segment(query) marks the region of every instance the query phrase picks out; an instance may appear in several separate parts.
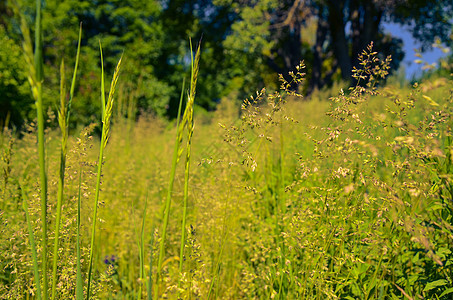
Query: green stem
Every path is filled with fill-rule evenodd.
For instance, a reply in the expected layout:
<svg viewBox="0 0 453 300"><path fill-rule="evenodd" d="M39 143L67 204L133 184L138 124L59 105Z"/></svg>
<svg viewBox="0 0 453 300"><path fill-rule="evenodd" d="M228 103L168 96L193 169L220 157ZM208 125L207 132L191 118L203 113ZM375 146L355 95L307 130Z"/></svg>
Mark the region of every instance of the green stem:
<svg viewBox="0 0 453 300"><path fill-rule="evenodd" d="M144 268L144 234L145 224L147 205L147 201L148 197L146 197L145 202L143 213L142 221L141 224L140 233L138 232L134 216L134 226L136 238L137 246L139 250L139 287L137 295L137 299L141 299L142 293L142 285L143 287L145 273ZM133 200L132 203L132 215L135 216L135 210Z"/></svg>
<svg viewBox="0 0 453 300"><path fill-rule="evenodd" d="M189 112L188 123L188 136L186 154L185 168L184 187L183 212L182 222L181 229L181 241L180 250L179 271L180 275L182 274L184 257L184 252L186 237L186 221L187 217L188 195L189 183L190 167L191 145L192 138L193 134L193 100L191 101L189 100L187 109L192 110ZM192 96L188 97L191 98Z"/></svg>
<svg viewBox="0 0 453 300"><path fill-rule="evenodd" d="M42 45L41 11L41 0L36 0L36 12L35 35L35 51L34 55L36 76L37 94L36 104L37 108L38 141L39 164L40 168L41 202L42 241L42 267L41 265L43 276L43 298L47 300L47 218L47 178L45 160L44 120L43 106L42 93L43 68Z"/></svg>
<svg viewBox="0 0 453 300"><path fill-rule="evenodd" d="M25 191L21 188L22 195L23 201L23 209L25 213L27 225L29 233L29 237L33 262L33 266L35 282L37 290L37 299L40 300L42 299L41 296L40 276L39 271L37 255L36 246L33 230L31 223L30 218L28 211L27 197Z"/></svg>
<svg viewBox="0 0 453 300"><path fill-rule="evenodd" d="M153 253L154 237L154 233L155 229L154 224L151 228L151 237L150 246L151 250L150 252L149 271L149 275L147 291L148 296L147 298L148 300L152 300L152 275L153 257Z"/></svg>
<svg viewBox="0 0 453 300"><path fill-rule="evenodd" d="M102 121L102 131L100 148L99 153L95 195L92 229L90 248L89 270L88 274L87 291L87 299L90 299L90 290L92 278L94 245L97 219L97 211L99 203L99 197L102 172L102 168L104 157L104 150L108 141L110 133L110 122L112 114L114 95L115 90L119 75L120 66L122 61L122 56L119 60L113 75L107 102L105 99L104 74L102 47L100 42L101 68L101 77L102 81L101 86L101 95L102 105L106 104L102 111L103 112Z"/></svg>
<svg viewBox="0 0 453 300"><path fill-rule="evenodd" d="M187 143L187 150L186 163L184 183L184 190L183 209L183 213L181 229L180 255L179 266L179 271L180 275L182 275L183 267L184 256L184 252L186 236L186 222L187 216L188 194L189 175L190 159L190 152L191 140L190 141L191 134Z"/></svg>
<svg viewBox="0 0 453 300"><path fill-rule="evenodd" d="M80 242L81 244L80 237L80 232L81 200L81 196L82 174L82 165L80 165L79 174L78 193L77 216L77 230L76 253L77 257L76 266L76 299L78 300L82 300L83 298L83 284L81 272L81 259Z"/></svg>
<svg viewBox="0 0 453 300"><path fill-rule="evenodd" d="M64 177L66 161L67 134L66 113L65 95L64 80L65 82L64 73L64 62L62 62L60 69L61 82L60 85L60 106L59 119L60 127L62 135L61 140L60 163L59 176L57 198L57 212L55 228L55 234L53 256L52 279L52 290L51 299L54 300L56 296L57 270L58 251L59 245L59 238L61 218L63 197L64 191Z"/></svg>
<svg viewBox="0 0 453 300"><path fill-rule="evenodd" d="M178 160L181 141L181 128L185 127L183 123L180 124L180 117L182 108L184 85L185 81L184 79L181 93L176 126L177 129L175 143L171 169L170 178L165 205L164 214L163 226L162 231L162 235L159 246L158 266L157 269L156 282L155 297L157 300L159 293L159 280L162 267L163 260L165 253L165 249L166 233L168 225L169 219L169 212L171 205L171 200L174 181L176 172L176 168Z"/></svg>
<svg viewBox="0 0 453 300"><path fill-rule="evenodd" d="M90 299L90 290L92 274L93 262L93 254L95 238L96 228L97 215L97 211L99 200L100 185L103 160L104 144L104 132L103 130L101 141L100 149L99 153L98 166L96 184L95 197L95 201L92 224L91 238L90 249L89 270L88 274L87 293L87 299Z"/></svg>
<svg viewBox="0 0 453 300"><path fill-rule="evenodd" d="M93 262L93 257L95 237L96 230L97 212L99 197L101 179L101 175L103 162L103 156L105 141L105 132L104 128L106 124L105 123L105 95L104 74L103 59L102 48L100 45L101 67L101 87L102 121L102 134L99 153L98 164L97 176L96 180L95 199L94 209L92 223L91 241L90 245L89 266L88 278L87 287L87 299L90 299L90 291L92 274Z"/></svg>
<svg viewBox="0 0 453 300"><path fill-rule="evenodd" d="M55 235L53 256L53 260L52 283L52 298L50 299L55 299L56 295L57 271L58 249L59 248L60 228L61 220L62 204L64 188L64 176L66 161L66 154L61 152L60 159L60 173L58 185L57 206L57 214L55 228Z"/></svg>
<svg viewBox="0 0 453 300"><path fill-rule="evenodd" d="M60 86L60 103L59 122L62 135L61 140L60 163L57 202L57 212L55 228L54 250L53 255L52 287L52 300L56 298L57 266L59 242L59 237L61 220L63 196L64 196L64 187L65 171L67 151L68 128L71 105L73 98L80 51L81 33L81 27L80 25L77 54L76 59L70 92L70 98L67 106L65 101L66 95L65 86L64 65L64 61L62 62L60 70L61 81Z"/></svg>
<svg viewBox="0 0 453 300"><path fill-rule="evenodd" d="M145 230L146 212L147 209L148 195L147 195L144 208L142 222L140 237L140 287L139 291L140 290L138 299L141 299L142 293L142 287L145 282L145 275L144 256L145 241L144 243L145 236L144 234Z"/></svg>

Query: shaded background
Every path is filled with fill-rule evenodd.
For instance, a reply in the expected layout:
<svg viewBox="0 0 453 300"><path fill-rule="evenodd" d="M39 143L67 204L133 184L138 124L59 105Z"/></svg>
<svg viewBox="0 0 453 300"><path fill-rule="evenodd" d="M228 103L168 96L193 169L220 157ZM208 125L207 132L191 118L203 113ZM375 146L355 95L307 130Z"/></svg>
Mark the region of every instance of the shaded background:
<svg viewBox="0 0 453 300"><path fill-rule="evenodd" d="M399 78L412 80L421 74L422 64L414 64L414 47L427 54L424 59L430 64L443 55L451 55L431 46L437 41L438 45L451 45L453 6L452 1L386 0L342 0L338 1L316 0L198 0L106 1L44 0L43 20L45 65L45 105L52 108L58 98L59 66L63 57L69 77L74 62L79 23L83 23L83 36L79 80L74 101L72 126L85 125L98 118L100 84L99 41L103 43L106 70L111 73L118 58L123 52L125 58L119 86L119 109L135 117L146 112L165 118L175 118L182 79L188 76L190 58L189 38L196 42L202 39L202 57L197 99L198 110L214 111L220 101L240 101L264 86L271 90L279 87L278 74L288 75L302 59L306 66L306 79L301 92L308 96L314 91L327 88L336 82L351 84L351 70L358 65L357 55L372 41L381 58L392 54L392 72L399 72ZM13 4L17 3L19 12L32 24L34 20L34 6L28 1L16 1L0 0L0 122L16 128L33 119L35 114L26 76L26 66L23 61L21 51L22 36L19 27L19 16L13 12Z"/></svg>

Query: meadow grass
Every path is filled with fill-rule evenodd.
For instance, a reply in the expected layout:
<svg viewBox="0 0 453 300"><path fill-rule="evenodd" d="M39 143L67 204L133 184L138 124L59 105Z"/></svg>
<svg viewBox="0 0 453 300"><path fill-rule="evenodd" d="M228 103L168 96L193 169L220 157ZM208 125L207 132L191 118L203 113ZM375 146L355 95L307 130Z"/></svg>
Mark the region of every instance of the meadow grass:
<svg viewBox="0 0 453 300"><path fill-rule="evenodd" d="M218 125L214 116L211 124L199 125L199 135L194 134L191 155L195 162L190 177L191 191L185 201L185 168L176 168L169 223L159 284L159 296L189 298L203 297L218 298L304 298L309 299L344 298L375 299L389 297L441 295L449 290L449 270L444 267L450 259L448 230L451 219L449 215L448 188L440 187L448 182L448 157L436 167L435 161L424 163L429 157L414 157L408 153L429 152L439 158L439 144L422 136L419 128L412 125L420 122L446 130L444 125L431 124L434 107L413 88L399 90L389 87L393 94L369 95L367 101L355 104L351 101L347 107L336 101L330 109L328 102L290 100L269 120L267 105L258 105L260 110L251 126L248 116L238 123L231 116L225 128ZM162 224L163 218L159 213L167 192L171 166L170 136L175 136L178 129L167 129L158 120L141 118L133 129L130 147L126 152L124 136L128 128L113 126L103 169L102 192L104 205L99 203L98 219L102 219L93 250L93 258L115 255L117 260L106 264L94 258L92 278L97 282L92 298L142 298L152 293L151 276L157 276L157 259L150 260L158 255L162 234L159 229L153 242L154 231L149 224ZM80 189L80 236L89 236L89 203L95 199L95 184L86 181L84 190L76 182L68 184L67 191L70 199L76 199ZM449 94L448 85L423 93L444 108L448 108ZM189 232L184 253L184 276L180 276L181 237L181 221L185 210ZM101 145L91 141L93 147L83 159L91 162L82 166L94 181L95 150ZM30 146L18 142L13 151L12 170L21 163L19 148ZM334 111L346 113L348 119L331 121L324 113ZM408 110L397 105L411 105L410 98L415 96L417 105ZM79 163L73 154L68 157L69 168ZM84 275L88 269L87 260L83 260L80 267ZM369 128L357 130L358 119ZM29 247L18 252L29 258ZM79 235L69 234L61 238L72 240ZM59 262L66 265L71 257L62 257ZM33 273L24 272L22 276L33 280ZM49 174L58 174L55 167L49 166ZM448 149L448 131L443 131L446 138L444 146ZM66 217L77 209L62 210ZM82 238L80 246L88 248L87 241ZM36 209L30 209L30 216L36 218ZM50 147L49 154L58 153L55 147ZM146 256L146 249L152 249L151 257ZM440 121L450 120L440 113ZM143 281L148 281L148 288L142 288ZM436 128L428 131L430 138ZM279 204L283 192L285 201ZM280 162L284 158L283 173ZM29 283L34 291L37 285ZM7 185L12 188L14 179ZM288 120L298 118L300 122Z"/></svg>
<svg viewBox="0 0 453 300"><path fill-rule="evenodd" d="M110 123L113 112L114 95L119 76L119 74L122 58L119 60L112 78L110 89L107 100L105 98L104 75L104 64L102 52L102 47L100 42L101 68L101 89L102 111L102 129L101 140L99 150L99 155L97 172L94 205L92 222L91 239L89 262L88 280L87 287L87 299L90 299L90 290L93 266L93 259L95 243L97 216L97 212L99 204L99 199L102 171L102 167L104 163L104 151L110 136Z"/></svg>
<svg viewBox="0 0 453 300"><path fill-rule="evenodd" d="M69 130L69 120L72 102L74 94L78 64L80 52L80 47L82 31L82 27L80 27L76 60L70 89L69 100L66 104L65 76L64 78L64 60L62 61L60 71L61 76L60 91L60 109L58 113L58 120L62 136L61 139L61 148L60 163L58 187L57 204L54 245L52 275L52 299L55 299L56 294L57 272L57 265L59 245L59 237L62 205L64 194L64 187L67 150L67 145Z"/></svg>
<svg viewBox="0 0 453 300"><path fill-rule="evenodd" d="M217 111L202 119L195 112L195 95L201 49L192 50L191 80L188 90L182 89L177 123L162 120L143 113L135 123L134 98L115 91L119 80L120 58L106 98L101 45L101 138L93 138L95 124L83 129L79 136L68 134L69 114L72 100L76 101L76 63L68 102L66 104L63 74L57 132L52 112L47 113L49 128L44 128L44 109L41 99L42 81L39 36L33 53L28 27L23 20L24 50L29 67L30 82L38 107L37 125L32 123L17 137L6 129L1 135L2 197L0 255L0 295L7 299L70 299L159 299L450 299L453 292L453 255L452 120L453 98L452 79L433 76L411 86L395 86L385 80L390 59L379 59L371 44L360 56L361 68L353 71L357 84L352 87L318 92L305 101L291 88L304 81L303 64L291 75L292 82L283 81L279 91L261 90L237 106L232 99L223 99ZM114 115L114 103L128 103L127 114L120 107ZM48 236L54 237L54 252L47 253ZM184 164L178 163L185 151ZM46 260L52 257L52 267Z"/></svg>

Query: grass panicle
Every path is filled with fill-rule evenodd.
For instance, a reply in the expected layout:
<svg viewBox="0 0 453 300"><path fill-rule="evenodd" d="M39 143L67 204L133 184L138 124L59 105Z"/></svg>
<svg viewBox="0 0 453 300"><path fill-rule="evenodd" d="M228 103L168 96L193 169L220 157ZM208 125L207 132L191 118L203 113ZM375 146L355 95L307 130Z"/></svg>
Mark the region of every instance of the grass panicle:
<svg viewBox="0 0 453 300"><path fill-rule="evenodd" d="M185 163L184 185L183 208L183 212L181 228L180 256L179 259L179 271L181 276L183 271L184 253L186 234L187 228L186 230L187 210L188 202L190 169L191 149L192 138L194 130L194 125L193 112L199 68L199 62L201 54L200 48L201 44L199 42L194 59L193 52L192 43L190 40L191 60L191 78L187 104L185 110L183 119L186 120L187 132L187 139Z"/></svg>
<svg viewBox="0 0 453 300"><path fill-rule="evenodd" d="M119 70L127 72L120 58L107 93L105 89L104 58L100 44L102 124L100 128L101 138L91 140L94 124L83 130L77 140L68 131L79 60L84 62L80 29L77 53L68 100L66 96L64 62L60 67L60 104L58 115L61 140L53 140L60 132L48 126L44 145L44 123L42 57L41 1L36 2L35 46L32 41L27 23L16 3L11 1L15 13L20 17L24 54L28 69L28 78L37 107L38 120L15 137L13 131L3 130L0 137L0 208L0 295L6 299L143 299L243 299L450 299L453 294L453 251L453 189L452 144L453 94L451 78L434 72L419 83L404 85L387 78L391 58L382 58L370 45L360 54L358 67L352 72L356 84L349 88L339 85L327 90L314 92L308 101L297 101L303 88L297 86L304 80L303 63L287 77L280 76L281 89L272 93L265 88L243 102L241 114L234 95L223 98L215 113L200 113L195 101L199 83L200 44L194 52L190 41L191 63L190 85L183 80L176 124L143 113L137 114L143 94L129 85L118 85ZM53 253L47 253L48 236L53 238ZM118 122L112 120L114 102L118 109ZM109 253L102 265L97 259ZM220 129L217 122L232 124Z"/></svg>
<svg viewBox="0 0 453 300"><path fill-rule="evenodd" d="M43 77L42 33L41 14L41 1L36 0L35 35L34 47L33 47L29 28L24 15L20 13L20 9L17 2L13 1L12 6L14 13L20 17L20 27L23 38L23 43L24 57L28 67L28 80L30 84L33 96L35 100L37 115L37 128L38 148L40 175L41 218L42 226L41 249L41 257L42 289L42 298L47 299L48 280L47 275L47 184L47 177L45 153L44 120L43 95L42 91Z"/></svg>
<svg viewBox="0 0 453 300"><path fill-rule="evenodd" d="M62 212L62 207L64 191L64 186L66 165L67 147L69 131L69 121L76 80L79 59L82 29L80 25L76 60L74 68L69 97L69 102L66 104L66 97L64 60L62 61L60 69L60 109L58 113L58 120L61 132L60 160L59 177L58 185L57 204L54 245L52 271L52 300L56 298L57 272L57 267L58 255L60 236L59 237Z"/></svg>

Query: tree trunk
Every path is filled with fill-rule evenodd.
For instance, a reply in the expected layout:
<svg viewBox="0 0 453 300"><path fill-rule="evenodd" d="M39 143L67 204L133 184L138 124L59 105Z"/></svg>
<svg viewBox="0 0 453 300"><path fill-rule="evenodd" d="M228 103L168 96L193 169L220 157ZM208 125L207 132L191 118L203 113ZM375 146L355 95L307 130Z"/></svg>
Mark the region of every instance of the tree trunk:
<svg viewBox="0 0 453 300"><path fill-rule="evenodd" d="M329 8L329 26L332 38L334 52L341 70L343 80L350 81L351 79L351 72L352 68L351 59L349 53L349 48L348 43L345 32L344 13L344 0L339 1L337 0L329 0L327 4Z"/></svg>
<svg viewBox="0 0 453 300"><path fill-rule="evenodd" d="M371 42L376 40L383 12L375 6L372 1L367 1L353 0L351 3L351 26L353 30L352 35L352 56L353 66L358 67L358 56L367 46Z"/></svg>
<svg viewBox="0 0 453 300"><path fill-rule="evenodd" d="M323 46L327 38L329 26L325 16L325 7L323 6L319 8L318 17L316 36L316 40L315 44L313 48L313 56L312 75L309 86L308 93L312 92L316 89L321 89L324 83L322 76L322 65L324 56L322 51L324 50Z"/></svg>

